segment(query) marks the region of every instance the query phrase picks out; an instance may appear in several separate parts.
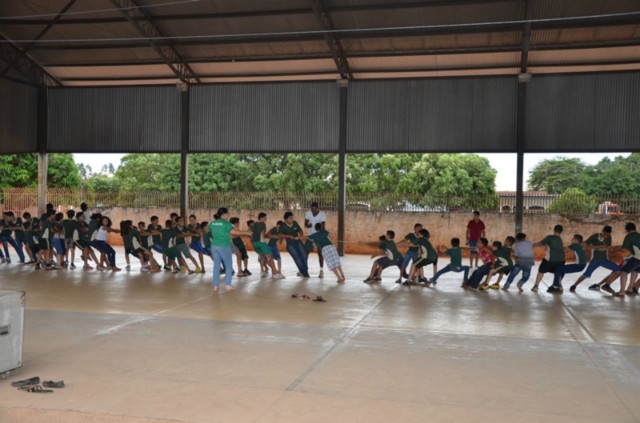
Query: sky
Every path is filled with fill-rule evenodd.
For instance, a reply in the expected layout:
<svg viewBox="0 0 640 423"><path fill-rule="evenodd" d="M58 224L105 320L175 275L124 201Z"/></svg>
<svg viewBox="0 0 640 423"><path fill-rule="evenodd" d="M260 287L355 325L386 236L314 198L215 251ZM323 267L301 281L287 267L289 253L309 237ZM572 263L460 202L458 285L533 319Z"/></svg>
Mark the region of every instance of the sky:
<svg viewBox="0 0 640 423"><path fill-rule="evenodd" d="M515 191L516 187L516 154L494 153L496 154L478 154L488 159L492 167L497 170L496 185L496 191ZM607 156L612 159L617 156L621 155L626 157L630 153L586 153L584 154L525 154L524 164L525 174L525 190L526 188L526 183L530 170L534 168L536 164L543 160L553 158L557 156L576 158L583 160L586 164L595 164ZM94 172L99 172L105 164L111 163L117 168L124 154L73 154L76 162L90 165Z"/></svg>

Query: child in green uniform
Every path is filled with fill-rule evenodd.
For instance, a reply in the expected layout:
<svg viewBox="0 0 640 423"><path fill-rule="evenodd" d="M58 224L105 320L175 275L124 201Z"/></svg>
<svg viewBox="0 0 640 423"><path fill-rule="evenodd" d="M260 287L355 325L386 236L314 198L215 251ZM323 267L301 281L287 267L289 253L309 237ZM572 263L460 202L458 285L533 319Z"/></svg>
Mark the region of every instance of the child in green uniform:
<svg viewBox="0 0 640 423"><path fill-rule="evenodd" d="M467 284L470 267L465 265L464 267L462 264L462 251L460 247L460 238L451 238L451 248L447 249L446 253L450 258L450 264L446 266L435 274L433 278L429 282L430 285L437 285L437 279L445 273L450 272L454 272L456 273L463 272L463 283Z"/></svg>
<svg viewBox="0 0 640 423"><path fill-rule="evenodd" d="M173 227L173 221L170 219L165 222L165 227L161 231L162 249L167 257L167 264L172 273L178 273L178 266L176 262L186 268L186 264L178 247L176 247L176 236L180 231Z"/></svg>
<svg viewBox="0 0 640 423"><path fill-rule="evenodd" d="M272 256L277 270L277 273L281 274L281 268L282 264L280 252L278 248L278 242L281 242L280 238L278 235L279 229L283 222L279 220L276 224L276 226L270 229L268 233L268 245L271 251Z"/></svg>
<svg viewBox="0 0 640 423"><path fill-rule="evenodd" d="M184 224L184 218L179 215L176 219L176 223L174 229L176 233L175 238L176 238L176 242L175 246L181 253L184 258L184 262L186 263L186 259L190 259L194 265L195 269L194 271L189 269L188 264L182 268L190 274L196 273L200 273L201 269L196 261L191 254L187 242L187 238L191 236L191 232Z"/></svg>
<svg viewBox="0 0 640 423"><path fill-rule="evenodd" d="M284 278L284 276L278 272L274 262L270 247L265 241L269 236L267 232L266 221L267 216L265 212L258 213L258 222L253 222L250 227L252 232L251 239L255 252L259 254L261 266L261 277L265 277L268 276L267 266L271 267L273 278L278 279Z"/></svg>
<svg viewBox="0 0 640 423"><path fill-rule="evenodd" d="M308 256L303 241L305 238L301 226L293 218L293 213L289 211L286 211L283 217L283 224L280 225L278 234L280 238L286 240L286 248L294 261L298 270L298 275L306 278L310 277L308 270Z"/></svg>
<svg viewBox="0 0 640 423"><path fill-rule="evenodd" d="M198 253L199 260L200 264L201 273L204 274L205 273L204 262L203 255L204 257L204 248L201 241L202 233L202 227L198 224L196 215L191 215L189 218L189 224L187 227L191 234L190 248Z"/></svg>
<svg viewBox="0 0 640 423"><path fill-rule="evenodd" d="M565 252L563 242L561 235L563 231L563 227L557 224L554 228L554 233L544 238L541 242L534 244L534 246L545 246L547 249L547 253L540 265L534 286L532 289L533 293L538 291L538 287L543 278L545 273L554 273L554 284L546 291L552 293L557 291L558 282L556 282L555 271L564 265L565 261Z"/></svg>
<svg viewBox="0 0 640 423"><path fill-rule="evenodd" d="M479 288L482 290L493 289L500 289L500 283L503 276L509 274L513 268L513 262L512 258L513 252L512 247L515 242L515 238L510 236L505 239L504 244L498 241L494 241L492 245L492 249L495 259L493 266L486 278L485 282L481 284ZM490 284L491 278L497 274L499 279L494 284Z"/></svg>
<svg viewBox="0 0 640 423"><path fill-rule="evenodd" d="M421 229L413 242L419 249L418 252L418 258L412 264L408 279L402 284L406 286L419 283L417 277L425 266L435 263L437 259L437 254L429 240L430 234L427 229Z"/></svg>
<svg viewBox="0 0 640 423"><path fill-rule="evenodd" d="M575 263L563 266L557 269L555 273L554 284L557 280L556 292L561 294L563 290L562 285L562 280L566 274L573 273L582 272L586 267L587 258L586 253L582 246L583 240L583 236L579 234L575 234L568 248L574 253Z"/></svg>
<svg viewBox="0 0 640 423"><path fill-rule="evenodd" d="M395 232L390 230L385 233L386 234L379 237L380 242L378 246L382 253L383 254L372 255L371 259L377 258L374 262L369 276L362 282L370 284L381 281L381 274L384 269L391 266L398 266L399 269L402 264L403 256L400 254L394 241Z"/></svg>
<svg viewBox="0 0 640 423"><path fill-rule="evenodd" d="M321 253L330 270L334 272L338 279L337 283L344 283L346 279L342 270L339 255L331 241L329 236L329 232L326 231L321 223L316 223L315 228L315 232L308 237L316 243L317 248Z"/></svg>
<svg viewBox="0 0 640 423"><path fill-rule="evenodd" d="M251 275L251 273L248 269L248 253L242 237L252 236L250 232L242 232L240 229L240 219L237 217L232 217L229 221L234 227L232 238L232 253L236 254L238 269L237 277L242 277ZM243 263L244 265L244 271L243 268Z"/></svg>

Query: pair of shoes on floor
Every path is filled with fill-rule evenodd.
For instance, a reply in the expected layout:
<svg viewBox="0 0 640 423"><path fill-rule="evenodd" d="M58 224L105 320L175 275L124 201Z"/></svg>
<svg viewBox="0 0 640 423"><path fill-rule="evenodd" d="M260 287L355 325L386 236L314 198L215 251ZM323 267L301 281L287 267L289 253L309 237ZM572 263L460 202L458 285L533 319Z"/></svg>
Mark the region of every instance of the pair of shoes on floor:
<svg viewBox="0 0 640 423"><path fill-rule="evenodd" d="M55 391L51 389L43 389L46 388L51 388L60 389L65 387L64 381L45 381L40 384L40 378L36 376L32 378L23 380L17 381L12 382L11 385L23 391L33 393L52 393Z"/></svg>

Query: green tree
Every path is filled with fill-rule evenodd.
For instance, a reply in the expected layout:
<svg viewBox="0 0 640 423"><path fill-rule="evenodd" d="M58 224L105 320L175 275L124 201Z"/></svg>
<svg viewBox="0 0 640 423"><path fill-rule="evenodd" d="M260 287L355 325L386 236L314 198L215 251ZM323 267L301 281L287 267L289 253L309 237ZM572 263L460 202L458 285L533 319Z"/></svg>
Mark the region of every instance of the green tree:
<svg viewBox="0 0 640 423"><path fill-rule="evenodd" d="M38 178L38 164L37 155L33 154L25 154L21 155L12 155L0 156L0 173L4 176L0 181L0 187L36 187ZM72 154L49 154L48 179L48 187L57 188L76 188L80 187L82 180L79 170L73 159Z"/></svg>
<svg viewBox="0 0 640 423"><path fill-rule="evenodd" d="M92 192L109 191L116 191L120 190L119 180L114 177L112 177L100 174L96 174L91 176L85 181L85 185L88 190Z"/></svg>
<svg viewBox="0 0 640 423"><path fill-rule="evenodd" d="M583 191L577 188L568 188L561 196L551 203L547 210L548 213L557 214L566 214L583 215L592 213L596 210L598 203L595 197L588 195Z"/></svg>
<svg viewBox="0 0 640 423"><path fill-rule="evenodd" d="M588 194L599 196L636 196L640 190L640 153L634 153L627 158L619 156L612 160L605 158L601 160L598 164L588 167L582 175L580 185L584 190Z"/></svg>
<svg viewBox="0 0 640 423"><path fill-rule="evenodd" d="M582 174L589 166L577 158L558 157L553 159L544 160L537 164L530 172L528 184L530 189L537 191L545 191L551 194L561 194L569 188L577 188L581 186L582 180Z"/></svg>

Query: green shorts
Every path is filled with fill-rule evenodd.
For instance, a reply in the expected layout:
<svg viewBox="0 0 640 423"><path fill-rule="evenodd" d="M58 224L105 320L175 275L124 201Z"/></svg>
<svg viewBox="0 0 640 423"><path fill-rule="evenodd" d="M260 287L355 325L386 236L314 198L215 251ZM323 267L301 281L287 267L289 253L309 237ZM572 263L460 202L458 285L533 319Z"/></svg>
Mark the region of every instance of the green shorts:
<svg viewBox="0 0 640 423"><path fill-rule="evenodd" d="M168 260L171 261L176 260L181 258L181 253L179 249L175 245L174 247L168 248L164 251L165 255L166 255Z"/></svg>
<svg viewBox="0 0 640 423"><path fill-rule="evenodd" d="M252 244L256 253L261 254L267 256L272 254L271 250L267 243L261 242L256 242Z"/></svg>

